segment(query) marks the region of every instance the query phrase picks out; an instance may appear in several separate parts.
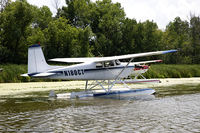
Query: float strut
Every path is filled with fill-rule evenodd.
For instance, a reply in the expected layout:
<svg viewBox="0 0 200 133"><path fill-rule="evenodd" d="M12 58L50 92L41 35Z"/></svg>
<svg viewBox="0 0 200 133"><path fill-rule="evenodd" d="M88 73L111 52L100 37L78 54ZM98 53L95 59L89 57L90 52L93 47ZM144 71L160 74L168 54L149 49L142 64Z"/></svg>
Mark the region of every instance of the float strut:
<svg viewBox="0 0 200 133"><path fill-rule="evenodd" d="M88 81L89 80L86 80L85 91L87 91Z"/></svg>

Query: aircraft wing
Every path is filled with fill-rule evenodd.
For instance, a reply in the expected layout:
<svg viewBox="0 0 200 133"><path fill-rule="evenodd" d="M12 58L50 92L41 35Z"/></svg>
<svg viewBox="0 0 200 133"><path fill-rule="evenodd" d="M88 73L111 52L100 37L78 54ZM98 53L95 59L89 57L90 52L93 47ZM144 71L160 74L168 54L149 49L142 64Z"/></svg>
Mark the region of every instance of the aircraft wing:
<svg viewBox="0 0 200 133"><path fill-rule="evenodd" d="M133 64L145 64L158 62L162 62L162 60L151 60L149 61L145 61L137 62L133 62Z"/></svg>
<svg viewBox="0 0 200 133"><path fill-rule="evenodd" d="M50 59L49 61L65 62L72 63L90 62L97 62L108 61L117 60L124 59L135 58L148 56L157 55L171 53L178 51L176 50L167 50L165 51L148 52L144 53L132 54L122 55L118 56L102 57L87 57L83 58L85 57L81 58L60 58Z"/></svg>
<svg viewBox="0 0 200 133"><path fill-rule="evenodd" d="M95 62L93 61L98 60L105 57L81 57L79 58L58 58L50 59L49 61L64 62L72 63L76 63L91 62Z"/></svg>

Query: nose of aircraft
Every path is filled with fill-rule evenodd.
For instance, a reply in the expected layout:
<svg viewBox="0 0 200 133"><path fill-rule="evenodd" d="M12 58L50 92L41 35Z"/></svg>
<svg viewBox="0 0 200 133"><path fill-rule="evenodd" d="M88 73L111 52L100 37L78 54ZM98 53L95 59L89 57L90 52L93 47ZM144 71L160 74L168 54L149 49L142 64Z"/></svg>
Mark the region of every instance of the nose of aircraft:
<svg viewBox="0 0 200 133"><path fill-rule="evenodd" d="M147 65L138 65L140 66L135 66L134 71L138 70L149 69L151 67Z"/></svg>

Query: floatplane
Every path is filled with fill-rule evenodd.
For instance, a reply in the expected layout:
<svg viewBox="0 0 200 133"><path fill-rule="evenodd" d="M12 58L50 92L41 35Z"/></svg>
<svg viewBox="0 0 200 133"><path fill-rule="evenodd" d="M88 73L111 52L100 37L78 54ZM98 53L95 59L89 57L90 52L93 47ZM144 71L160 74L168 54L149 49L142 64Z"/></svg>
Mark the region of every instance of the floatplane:
<svg viewBox="0 0 200 133"><path fill-rule="evenodd" d="M81 80L85 80L86 82L85 86L85 90L81 92L73 92L68 95L68 97L73 98L89 97L106 96L117 96L115 95L125 96L143 94L151 94L155 93L155 89L131 89L126 83L125 78L133 74L133 75L137 76L147 71L149 67L144 65L139 65L141 64L155 62L160 62L160 60L147 61L141 62L133 62L134 58L171 53L178 51L176 50L171 50L151 52L134 54L130 54L117 56L103 57L94 57L72 58L60 58L50 59L49 61L63 62L68 63L78 63L78 64L67 66L56 66L48 65L46 61L41 47L38 43L28 48L28 73L20 75L23 76L28 76L34 78L39 78L60 79ZM113 89L116 83L122 83L124 86L124 88ZM101 91L91 90L97 86L100 86ZM129 62L119 62L123 59L129 59ZM92 80L93 82L89 87L88 83L89 80Z"/></svg>

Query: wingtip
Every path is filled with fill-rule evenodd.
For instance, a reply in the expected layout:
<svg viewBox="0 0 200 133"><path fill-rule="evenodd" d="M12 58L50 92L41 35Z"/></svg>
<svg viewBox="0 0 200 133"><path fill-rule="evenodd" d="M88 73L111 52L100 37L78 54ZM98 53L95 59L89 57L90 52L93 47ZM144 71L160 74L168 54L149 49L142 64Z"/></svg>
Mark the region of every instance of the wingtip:
<svg viewBox="0 0 200 133"><path fill-rule="evenodd" d="M156 60L156 62L162 62L164 60Z"/></svg>
<svg viewBox="0 0 200 133"><path fill-rule="evenodd" d="M164 51L163 54L176 52L179 50L166 50L168 51Z"/></svg>

